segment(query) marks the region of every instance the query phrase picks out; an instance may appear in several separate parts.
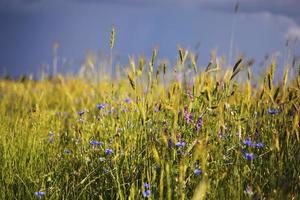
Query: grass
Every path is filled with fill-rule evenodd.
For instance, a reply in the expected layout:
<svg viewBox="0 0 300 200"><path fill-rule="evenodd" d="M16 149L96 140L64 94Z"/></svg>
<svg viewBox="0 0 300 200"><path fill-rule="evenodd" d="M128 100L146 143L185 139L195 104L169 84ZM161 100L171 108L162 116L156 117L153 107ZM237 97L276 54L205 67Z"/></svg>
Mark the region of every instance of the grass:
<svg viewBox="0 0 300 200"><path fill-rule="evenodd" d="M282 79L274 80L276 62L271 62L261 79L254 79L251 73L251 63L240 58L232 69L225 68L223 62L214 58L205 70L199 70L194 55L180 48L179 53L180 60L170 69L165 62L156 64L157 48L153 52L153 56L149 61L142 57L137 61L131 56L129 67L119 73L114 81L97 77L99 71L93 67L82 70L90 76L57 76L51 79L14 81L0 80L0 168L1 172L0 191L0 199L131 199L276 199L300 199L300 140L299 136L300 74L289 77L288 67Z"/></svg>

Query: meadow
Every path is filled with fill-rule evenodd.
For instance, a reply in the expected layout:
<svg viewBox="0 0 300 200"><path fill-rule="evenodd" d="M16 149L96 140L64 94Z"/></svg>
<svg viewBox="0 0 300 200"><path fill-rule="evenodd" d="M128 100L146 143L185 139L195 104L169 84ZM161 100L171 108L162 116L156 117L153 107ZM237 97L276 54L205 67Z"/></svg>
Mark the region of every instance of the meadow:
<svg viewBox="0 0 300 200"><path fill-rule="evenodd" d="M0 80L0 199L168 199L300 199L300 144L299 131L300 101L300 66L277 66L276 61L271 59L265 66L265 72L259 76L252 74L252 61L242 57L237 59L233 66L229 66L220 58L213 56L209 64L203 68L197 67L197 56L179 47L178 61L172 66L163 61L158 61L158 50L154 48L152 58L148 59L142 56L137 58L130 57L128 66L116 68L115 72L111 73L112 62L100 70L91 56L76 77L57 75L51 78L45 77L39 80ZM286 67L283 75L275 80L276 67Z"/></svg>

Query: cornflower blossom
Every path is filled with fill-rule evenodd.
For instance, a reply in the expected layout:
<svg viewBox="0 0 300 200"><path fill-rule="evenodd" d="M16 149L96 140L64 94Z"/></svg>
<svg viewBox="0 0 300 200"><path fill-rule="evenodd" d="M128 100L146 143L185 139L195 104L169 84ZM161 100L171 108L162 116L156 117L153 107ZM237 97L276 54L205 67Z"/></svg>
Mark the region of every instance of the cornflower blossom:
<svg viewBox="0 0 300 200"><path fill-rule="evenodd" d="M125 97L124 102L129 104L130 102L131 104L131 99L130 98L126 98Z"/></svg>
<svg viewBox="0 0 300 200"><path fill-rule="evenodd" d="M264 143L260 142L253 145L253 146L257 148L263 148L265 146Z"/></svg>
<svg viewBox="0 0 300 200"><path fill-rule="evenodd" d="M100 141L90 140L89 144L93 146L99 146L103 145L103 142Z"/></svg>
<svg viewBox="0 0 300 200"><path fill-rule="evenodd" d="M151 192L148 188L147 190L143 192L143 196L146 198L148 198L150 196Z"/></svg>
<svg viewBox="0 0 300 200"><path fill-rule="evenodd" d="M45 192L39 191L38 191L34 193L36 197L40 198L41 199L44 195L45 197Z"/></svg>
<svg viewBox="0 0 300 200"><path fill-rule="evenodd" d="M244 140L243 143L244 145L248 146L252 146L253 143L252 142L250 138L248 138Z"/></svg>
<svg viewBox="0 0 300 200"><path fill-rule="evenodd" d="M77 114L81 117L84 113L85 115L85 111L78 111Z"/></svg>
<svg viewBox="0 0 300 200"><path fill-rule="evenodd" d="M199 117L195 126L195 127L197 131L201 128L203 124L203 120L202 117Z"/></svg>
<svg viewBox="0 0 300 200"><path fill-rule="evenodd" d="M183 147L187 144L183 141L178 141L176 144L177 147Z"/></svg>
<svg viewBox="0 0 300 200"><path fill-rule="evenodd" d="M269 114L271 115L275 115L280 113L280 110L276 109L269 108L268 111Z"/></svg>
<svg viewBox="0 0 300 200"><path fill-rule="evenodd" d="M107 104L105 103L101 104L97 104L96 107L100 110L104 109Z"/></svg>
<svg viewBox="0 0 300 200"><path fill-rule="evenodd" d="M148 183L144 183L145 191L144 190L143 195L146 199L147 198L149 197L151 193L150 188L150 184Z"/></svg>
<svg viewBox="0 0 300 200"><path fill-rule="evenodd" d="M147 189L151 188L150 187L150 184L148 183L144 183L144 187Z"/></svg>
<svg viewBox="0 0 300 200"><path fill-rule="evenodd" d="M246 159L250 161L254 159L254 154L252 153L245 153L244 155Z"/></svg>
<svg viewBox="0 0 300 200"><path fill-rule="evenodd" d="M202 174L202 170L197 168L197 169L194 170L194 174L197 175L198 175Z"/></svg>
<svg viewBox="0 0 300 200"><path fill-rule="evenodd" d="M113 153L113 150L111 149L106 149L105 152L106 155L109 155Z"/></svg>

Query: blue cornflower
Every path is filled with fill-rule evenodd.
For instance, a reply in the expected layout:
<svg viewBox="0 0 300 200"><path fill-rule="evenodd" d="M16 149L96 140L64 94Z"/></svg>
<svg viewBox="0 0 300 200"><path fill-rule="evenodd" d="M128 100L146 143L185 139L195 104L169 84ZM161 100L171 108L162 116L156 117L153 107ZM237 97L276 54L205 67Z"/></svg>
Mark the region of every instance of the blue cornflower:
<svg viewBox="0 0 300 200"><path fill-rule="evenodd" d="M245 153L245 158L250 161L254 159L254 154L252 153Z"/></svg>
<svg viewBox="0 0 300 200"><path fill-rule="evenodd" d="M265 146L264 143L259 142L259 143L254 144L254 147L259 148L263 148Z"/></svg>
<svg viewBox="0 0 300 200"><path fill-rule="evenodd" d="M183 141L180 141L176 143L176 146L179 147L183 147L187 144Z"/></svg>
<svg viewBox="0 0 300 200"><path fill-rule="evenodd" d="M34 193L36 197L41 198L45 195L45 192L39 191Z"/></svg>
<svg viewBox="0 0 300 200"><path fill-rule="evenodd" d="M280 110L276 109L269 108L268 111L269 114L274 115L280 113Z"/></svg>
<svg viewBox="0 0 300 200"><path fill-rule="evenodd" d="M106 104L107 103L102 103L104 104L97 104L96 107L100 110L105 108Z"/></svg>
<svg viewBox="0 0 300 200"><path fill-rule="evenodd" d="M150 196L151 192L148 188L144 193L143 191L143 195L146 199L147 198Z"/></svg>
<svg viewBox="0 0 300 200"><path fill-rule="evenodd" d="M105 152L106 155L109 155L113 153L113 150L111 149L106 149Z"/></svg>
<svg viewBox="0 0 300 200"><path fill-rule="evenodd" d="M105 174L109 173L109 169L105 168L104 167L103 171Z"/></svg>
<svg viewBox="0 0 300 200"><path fill-rule="evenodd" d="M203 125L203 121L202 117L199 117L195 126L196 130L198 131L201 127Z"/></svg>
<svg viewBox="0 0 300 200"><path fill-rule="evenodd" d="M86 112L84 111L79 111L76 113L80 116L81 116Z"/></svg>
<svg viewBox="0 0 300 200"><path fill-rule="evenodd" d="M148 183L144 183L144 187L147 189L151 188L150 187L150 184Z"/></svg>
<svg viewBox="0 0 300 200"><path fill-rule="evenodd" d="M125 98L124 101L126 103L131 103L131 99L129 98Z"/></svg>
<svg viewBox="0 0 300 200"><path fill-rule="evenodd" d="M71 150L67 149L65 149L64 152L66 154L71 154Z"/></svg>
<svg viewBox="0 0 300 200"><path fill-rule="evenodd" d="M89 144L90 142L90 145L95 146L99 146L103 145L103 142L100 141L90 140Z"/></svg>
<svg viewBox="0 0 300 200"><path fill-rule="evenodd" d="M171 147L173 146L173 142L171 138L169 138L168 141L168 146Z"/></svg>
<svg viewBox="0 0 300 200"><path fill-rule="evenodd" d="M194 170L194 174L197 175L198 175L202 174L202 170L197 168L197 169Z"/></svg>
<svg viewBox="0 0 300 200"><path fill-rule="evenodd" d="M251 146L252 144L252 142L250 138L248 138L244 140L243 143L243 144L247 146Z"/></svg>

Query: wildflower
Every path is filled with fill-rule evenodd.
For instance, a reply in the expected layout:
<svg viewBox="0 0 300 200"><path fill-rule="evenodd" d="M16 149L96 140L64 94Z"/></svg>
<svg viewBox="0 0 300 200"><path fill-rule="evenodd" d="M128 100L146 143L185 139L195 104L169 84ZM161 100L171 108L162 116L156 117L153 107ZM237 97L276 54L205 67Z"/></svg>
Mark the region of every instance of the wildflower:
<svg viewBox="0 0 300 200"><path fill-rule="evenodd" d="M171 147L173 146L173 142L171 138L169 138L168 141L168 146Z"/></svg>
<svg viewBox="0 0 300 200"><path fill-rule="evenodd" d="M176 146L179 147L183 147L187 144L183 141L180 141L176 143Z"/></svg>
<svg viewBox="0 0 300 200"><path fill-rule="evenodd" d="M254 159L254 157L253 153L246 153L244 154L246 159L250 161Z"/></svg>
<svg viewBox="0 0 300 200"><path fill-rule="evenodd" d="M194 97L191 92L192 91L188 90L187 93L189 97L191 102L195 101L194 100Z"/></svg>
<svg viewBox="0 0 300 200"><path fill-rule="evenodd" d="M150 196L151 192L148 188L144 193L143 191L143 195L146 199L147 198Z"/></svg>
<svg viewBox="0 0 300 200"><path fill-rule="evenodd" d="M144 187L147 189L151 188L150 187L150 184L148 183L144 183Z"/></svg>
<svg viewBox="0 0 300 200"><path fill-rule="evenodd" d="M189 123L193 122L193 117L188 111L186 107L184 110L184 117L187 123Z"/></svg>
<svg viewBox="0 0 300 200"><path fill-rule="evenodd" d="M201 127L203 123L203 121L202 117L199 117L195 126L196 130L198 131Z"/></svg>
<svg viewBox="0 0 300 200"><path fill-rule="evenodd" d="M45 192L39 191L34 193L36 197L41 198L45 195Z"/></svg>
<svg viewBox="0 0 300 200"><path fill-rule="evenodd" d="M125 97L124 102L129 104L130 102L131 104L131 99L130 98L126 98Z"/></svg>
<svg viewBox="0 0 300 200"><path fill-rule="evenodd" d="M202 174L202 170L197 168L197 169L194 170L194 174L197 175L198 175Z"/></svg>
<svg viewBox="0 0 300 200"><path fill-rule="evenodd" d="M105 152L106 155L109 155L113 153L113 150L111 149L106 149Z"/></svg>
<svg viewBox="0 0 300 200"><path fill-rule="evenodd" d="M90 145L95 146L99 146L103 145L103 142L100 141L90 140L89 144L90 142Z"/></svg>
<svg viewBox="0 0 300 200"><path fill-rule="evenodd" d="M100 110L104 109L106 105L106 103L102 104L97 104L96 107Z"/></svg>
<svg viewBox="0 0 300 200"><path fill-rule="evenodd" d="M276 114L280 113L280 110L276 109L269 108L268 111L268 113L272 115L276 115Z"/></svg>
<svg viewBox="0 0 300 200"><path fill-rule="evenodd" d="M65 149L64 152L66 154L71 154L71 150L67 149Z"/></svg>
<svg viewBox="0 0 300 200"><path fill-rule="evenodd" d="M243 144L247 146L251 146L252 144L252 142L250 138L248 138L244 140L243 143Z"/></svg>
<svg viewBox="0 0 300 200"><path fill-rule="evenodd" d="M80 116L81 116L86 113L85 112L85 111L79 111L76 113Z"/></svg>
<svg viewBox="0 0 300 200"><path fill-rule="evenodd" d="M254 147L259 148L263 148L265 146L264 143L259 142L259 143L254 144Z"/></svg>

